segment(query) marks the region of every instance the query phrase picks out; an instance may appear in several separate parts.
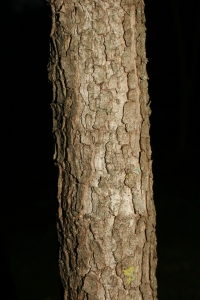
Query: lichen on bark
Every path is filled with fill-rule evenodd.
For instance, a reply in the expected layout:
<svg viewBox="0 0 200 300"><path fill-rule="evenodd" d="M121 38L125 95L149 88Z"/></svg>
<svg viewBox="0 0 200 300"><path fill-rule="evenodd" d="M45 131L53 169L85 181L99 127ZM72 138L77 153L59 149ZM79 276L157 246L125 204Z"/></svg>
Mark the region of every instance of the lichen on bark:
<svg viewBox="0 0 200 300"><path fill-rule="evenodd" d="M149 115L150 115L146 66L144 0L58 0L52 0L50 4L52 11L52 25L49 70L49 78L53 86L53 129L55 140L55 150L54 158L59 169L58 188L58 233L60 245L59 264L66 300L100 300L133 299L156 300L156 286L155 274L156 260L155 215L152 193L152 168L149 132Z"/></svg>

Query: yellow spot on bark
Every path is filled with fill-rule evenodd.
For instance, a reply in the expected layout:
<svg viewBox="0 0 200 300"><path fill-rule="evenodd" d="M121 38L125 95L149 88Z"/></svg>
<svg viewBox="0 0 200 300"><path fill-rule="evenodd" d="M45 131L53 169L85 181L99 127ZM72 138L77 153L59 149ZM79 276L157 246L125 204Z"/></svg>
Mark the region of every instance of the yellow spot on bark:
<svg viewBox="0 0 200 300"><path fill-rule="evenodd" d="M134 174L130 173L126 175L125 178L128 178L132 176Z"/></svg>
<svg viewBox="0 0 200 300"><path fill-rule="evenodd" d="M128 269L124 270L124 274L127 278L126 279L127 284L130 284L134 279L134 267L132 266L131 265Z"/></svg>

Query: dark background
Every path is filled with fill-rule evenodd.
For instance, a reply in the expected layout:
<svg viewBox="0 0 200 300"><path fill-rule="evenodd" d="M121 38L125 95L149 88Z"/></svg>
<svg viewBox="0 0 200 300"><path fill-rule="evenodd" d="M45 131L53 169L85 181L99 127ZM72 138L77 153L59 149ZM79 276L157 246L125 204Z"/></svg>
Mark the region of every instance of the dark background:
<svg viewBox="0 0 200 300"><path fill-rule="evenodd" d="M51 87L48 83L46 67L48 61L50 23L49 12L43 0L11 0L2 4L1 31L1 172L0 240L0 258L1 288L0 297L5 300L61 300L59 275L57 261L56 212L57 170L53 163L53 149L51 102ZM152 110L151 123L151 141L153 153L154 195L157 213L158 261L157 275L158 281L158 300L193 300L200 299L200 245L199 234L200 230L199 161L199 123L200 107L199 90L200 14L200 1L169 0L155 1L146 0L147 38L146 46L148 59L149 89Z"/></svg>

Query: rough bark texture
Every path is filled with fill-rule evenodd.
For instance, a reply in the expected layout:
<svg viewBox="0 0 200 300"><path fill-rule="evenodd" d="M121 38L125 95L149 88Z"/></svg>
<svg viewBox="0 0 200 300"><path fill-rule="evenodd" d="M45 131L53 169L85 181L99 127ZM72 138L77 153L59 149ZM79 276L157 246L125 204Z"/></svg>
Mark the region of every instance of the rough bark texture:
<svg viewBox="0 0 200 300"><path fill-rule="evenodd" d="M49 70L49 78L53 85L53 130L55 138L55 159L59 169L58 190L58 230L60 246L59 260L61 277L65 293L64 300L131 300L149 300L156 299L156 291L157 287L155 275L156 263L155 213L152 195L152 166L149 133L149 103L146 67L144 2L140 0L51 0L52 17L52 25Z"/></svg>

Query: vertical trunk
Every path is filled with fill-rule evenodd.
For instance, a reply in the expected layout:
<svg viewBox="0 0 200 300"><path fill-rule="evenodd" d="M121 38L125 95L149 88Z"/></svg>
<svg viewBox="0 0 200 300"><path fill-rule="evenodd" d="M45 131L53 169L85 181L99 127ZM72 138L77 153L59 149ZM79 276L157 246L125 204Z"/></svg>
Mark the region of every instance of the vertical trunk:
<svg viewBox="0 0 200 300"><path fill-rule="evenodd" d="M59 168L58 191L58 230L60 245L59 261L61 278L64 286L65 300L104 300L156 299L156 280L155 276L156 260L155 213L152 195L152 182L151 153L149 135L149 101L147 87L144 2L140 0L52 0L51 5L52 13L51 50L49 68L49 77L53 85L53 130L56 141L54 158Z"/></svg>

